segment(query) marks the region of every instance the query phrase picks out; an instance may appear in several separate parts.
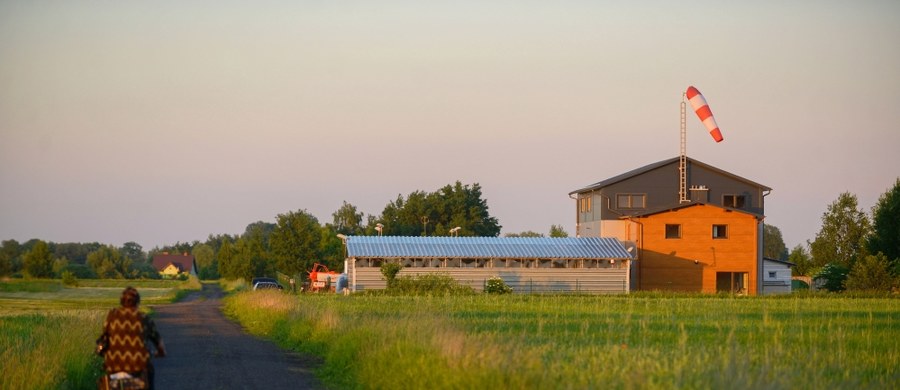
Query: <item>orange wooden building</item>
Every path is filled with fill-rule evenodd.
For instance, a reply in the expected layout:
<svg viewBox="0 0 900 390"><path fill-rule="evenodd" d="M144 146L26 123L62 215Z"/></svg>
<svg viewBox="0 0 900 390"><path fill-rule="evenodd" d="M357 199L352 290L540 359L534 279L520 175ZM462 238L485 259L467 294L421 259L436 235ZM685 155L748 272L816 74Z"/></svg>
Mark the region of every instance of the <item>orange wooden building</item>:
<svg viewBox="0 0 900 390"><path fill-rule="evenodd" d="M645 166L572 192L570 196L576 199L576 236L614 237L637 249L632 268L631 290L660 290L714 293L721 292L755 295L762 291L762 255L764 207L764 197L771 192L770 188L695 160L688 158L686 175L690 188L690 198L683 202L679 193L679 157Z"/></svg>
<svg viewBox="0 0 900 390"><path fill-rule="evenodd" d="M759 218L753 214L710 204L691 202L670 209L650 212L636 216L632 219L642 226L641 265L638 269L641 290L671 290L713 293L726 291L741 294L757 294L758 265L757 247Z"/></svg>

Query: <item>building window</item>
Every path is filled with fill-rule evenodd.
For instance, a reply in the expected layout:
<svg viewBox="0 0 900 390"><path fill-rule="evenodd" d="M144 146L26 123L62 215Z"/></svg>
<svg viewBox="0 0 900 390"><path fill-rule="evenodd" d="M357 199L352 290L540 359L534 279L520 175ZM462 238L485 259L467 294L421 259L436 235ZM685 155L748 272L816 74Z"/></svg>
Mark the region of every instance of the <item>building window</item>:
<svg viewBox="0 0 900 390"><path fill-rule="evenodd" d="M728 238L727 231L727 225L713 225L712 228L712 238L717 239L724 239Z"/></svg>
<svg viewBox="0 0 900 390"><path fill-rule="evenodd" d="M665 239L677 239L681 238L681 224L665 224Z"/></svg>
<svg viewBox="0 0 900 390"><path fill-rule="evenodd" d="M622 209L641 208L645 208L645 194L616 194L617 208Z"/></svg>
<svg viewBox="0 0 900 390"><path fill-rule="evenodd" d="M741 195L723 195L723 206L733 208L744 208L745 204L745 196Z"/></svg>
<svg viewBox="0 0 900 390"><path fill-rule="evenodd" d="M724 293L728 293L746 295L749 290L749 280L748 273L744 272L716 272L716 286L717 292Z"/></svg>
<svg viewBox="0 0 900 390"><path fill-rule="evenodd" d="M775 271L771 271L769 272L768 273L770 278L774 278L776 277L776 273Z"/></svg>
<svg viewBox="0 0 900 390"><path fill-rule="evenodd" d="M579 199L579 204L580 212L584 213L591 212L592 206L592 197L588 196Z"/></svg>

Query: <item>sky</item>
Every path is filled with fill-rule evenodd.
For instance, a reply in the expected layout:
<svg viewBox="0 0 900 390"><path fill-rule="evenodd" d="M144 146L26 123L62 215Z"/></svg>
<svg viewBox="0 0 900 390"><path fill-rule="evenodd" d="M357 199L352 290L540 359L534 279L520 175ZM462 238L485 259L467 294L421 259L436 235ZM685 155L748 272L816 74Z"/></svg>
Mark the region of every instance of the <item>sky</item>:
<svg viewBox="0 0 900 390"><path fill-rule="evenodd" d="M866 212L900 175L900 2L892 1L678 1L175 1L141 2L0 0L0 239L141 244L145 249L206 238L211 234L238 234L255 221L274 222L278 214L305 209L325 224L345 200L367 214L378 215L389 201L417 190L431 192L456 181L481 184L491 215L499 219L505 233L529 230L546 233L553 223L575 231L575 204L568 192L679 154L679 108L684 90L692 84L704 94L726 140L717 145L694 115L687 118L687 156L775 189L766 199L766 223L779 227L789 248L815 238L825 209L843 192L853 192Z"/></svg>

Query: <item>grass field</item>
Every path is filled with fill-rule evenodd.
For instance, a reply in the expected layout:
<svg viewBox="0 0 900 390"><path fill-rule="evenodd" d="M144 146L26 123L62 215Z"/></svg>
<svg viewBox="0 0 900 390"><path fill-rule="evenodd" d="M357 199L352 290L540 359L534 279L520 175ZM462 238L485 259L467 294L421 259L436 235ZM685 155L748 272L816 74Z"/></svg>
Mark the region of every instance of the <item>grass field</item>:
<svg viewBox="0 0 900 390"><path fill-rule="evenodd" d="M78 288L64 287L59 280L2 280L0 284L0 362L0 389L79 389L96 388L96 378L100 375L101 361L93 353L95 339L99 336L106 311L118 305L118 298L123 288L128 285L135 286L141 291L143 305L170 302L178 297L184 290L199 287L197 282L113 280L93 281L80 279Z"/></svg>
<svg viewBox="0 0 900 390"><path fill-rule="evenodd" d="M735 388L759 389L858 388L900 388L900 299L813 297L766 298L746 297L637 295L625 296L530 296L412 297L310 295L298 297L271 292L244 292L227 299L226 310L252 332L271 338L288 348L325 356L325 365L320 372L325 382L336 388L679 388L702 389Z"/></svg>

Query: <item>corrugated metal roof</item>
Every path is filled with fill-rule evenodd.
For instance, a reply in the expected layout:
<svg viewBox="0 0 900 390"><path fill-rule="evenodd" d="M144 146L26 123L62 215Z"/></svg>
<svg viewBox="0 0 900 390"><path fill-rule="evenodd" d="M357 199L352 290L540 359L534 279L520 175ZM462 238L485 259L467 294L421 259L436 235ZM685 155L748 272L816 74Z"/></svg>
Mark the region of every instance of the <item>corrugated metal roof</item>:
<svg viewBox="0 0 900 390"><path fill-rule="evenodd" d="M619 241L613 238L584 237L576 238L549 238L539 237L535 238L483 237L412 237L390 236L348 236L347 241L348 257L409 258L557 258L580 259L631 259L630 255Z"/></svg>

